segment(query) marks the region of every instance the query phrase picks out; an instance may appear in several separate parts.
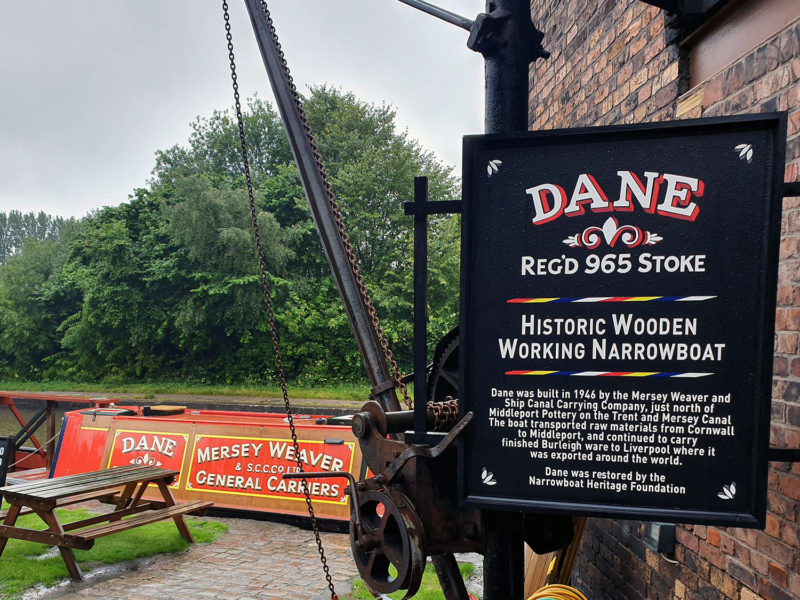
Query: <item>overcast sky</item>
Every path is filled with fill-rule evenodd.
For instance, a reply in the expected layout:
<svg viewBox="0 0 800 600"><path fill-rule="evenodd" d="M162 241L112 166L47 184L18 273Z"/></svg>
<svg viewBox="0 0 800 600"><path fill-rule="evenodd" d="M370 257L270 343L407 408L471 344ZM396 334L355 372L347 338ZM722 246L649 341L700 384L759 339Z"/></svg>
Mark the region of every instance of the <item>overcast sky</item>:
<svg viewBox="0 0 800 600"><path fill-rule="evenodd" d="M94 208L123 203L134 188L144 186L154 165L155 151L186 142L193 118L233 104L220 0L26 0L5 5L0 26L0 210L44 211L64 216L82 216ZM295 82L303 93L313 84L330 83L373 103L389 102L397 110L399 124L447 164L460 167L461 136L483 130L483 59L466 48L467 32L393 0L269 0L269 6ZM229 0L241 93L273 99L242 0ZM484 0L435 0L435 4L472 19L484 9Z"/></svg>

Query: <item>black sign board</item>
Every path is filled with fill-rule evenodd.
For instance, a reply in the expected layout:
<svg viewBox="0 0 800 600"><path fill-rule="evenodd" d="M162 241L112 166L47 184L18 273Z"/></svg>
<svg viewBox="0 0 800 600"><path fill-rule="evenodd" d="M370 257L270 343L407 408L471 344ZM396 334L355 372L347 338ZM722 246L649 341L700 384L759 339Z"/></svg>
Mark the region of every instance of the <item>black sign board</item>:
<svg viewBox="0 0 800 600"><path fill-rule="evenodd" d="M14 447L14 440L10 437L0 437L0 487L5 486L7 473L12 458Z"/></svg>
<svg viewBox="0 0 800 600"><path fill-rule="evenodd" d="M476 506L753 527L764 523L778 245L785 142L785 115L774 114L672 123L465 138L461 346L462 410L476 413L461 442L461 493Z"/></svg>

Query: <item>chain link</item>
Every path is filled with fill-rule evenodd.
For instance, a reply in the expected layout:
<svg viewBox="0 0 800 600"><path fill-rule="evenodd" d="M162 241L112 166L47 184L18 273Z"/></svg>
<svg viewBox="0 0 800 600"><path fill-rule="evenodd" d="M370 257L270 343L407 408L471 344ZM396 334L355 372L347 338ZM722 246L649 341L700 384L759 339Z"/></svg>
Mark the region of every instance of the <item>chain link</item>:
<svg viewBox="0 0 800 600"><path fill-rule="evenodd" d="M231 32L229 9L227 1L223 0L222 5L224 15L226 36L232 83L241 149L250 207L251 218L257 250L262 290L266 303L273 346L287 418L290 428L296 463L299 471L304 471L292 410L289 398L272 304L266 264L259 229L252 182L248 149L244 128ZM325 554L316 517L306 479L301 479L301 484L325 576L332 600L338 600Z"/></svg>
<svg viewBox="0 0 800 600"><path fill-rule="evenodd" d="M360 295L377 336L390 370L395 387L401 391L407 408L412 407L407 387L403 381L397 364L372 302L343 221L342 214L331 185L327 176L324 164L299 95L290 72L277 35L266 1L260 0L266 22L282 67L284 77L289 88L298 114L318 170L321 176L327 197L338 230Z"/></svg>
<svg viewBox="0 0 800 600"><path fill-rule="evenodd" d="M449 431L454 427L458 420L459 408L459 401L449 396L443 401L435 402L430 400L426 405L427 410L433 413L434 419L433 431L440 432Z"/></svg>

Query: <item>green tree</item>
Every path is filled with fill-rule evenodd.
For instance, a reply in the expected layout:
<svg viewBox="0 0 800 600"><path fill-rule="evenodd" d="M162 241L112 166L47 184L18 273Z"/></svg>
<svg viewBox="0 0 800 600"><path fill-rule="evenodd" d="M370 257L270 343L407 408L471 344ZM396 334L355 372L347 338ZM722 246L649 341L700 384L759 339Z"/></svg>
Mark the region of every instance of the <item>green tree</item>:
<svg viewBox="0 0 800 600"><path fill-rule="evenodd" d="M64 286L82 298L77 310L67 317L61 325L63 351L57 358L58 374L78 379L89 378L140 376L161 368L171 347L166 332L169 322L167 299L161 295L158 278L153 282L148 275L167 251L160 230L161 211L158 203L135 197L130 203L102 210L84 219L82 226L70 245L70 253L62 274Z"/></svg>
<svg viewBox="0 0 800 600"><path fill-rule="evenodd" d="M153 185L167 184L182 176L197 175L201 174L215 178L226 178L230 181L243 176L244 171L240 153L239 133L235 118L230 111L217 110L209 117L198 117L192 124L188 147L174 146L166 150L156 152ZM278 168L292 161L291 154L279 115L269 104L258 98L250 100L244 115L246 136L252 172L259 180L276 174Z"/></svg>
<svg viewBox="0 0 800 600"><path fill-rule="evenodd" d="M206 177L193 176L177 180L172 204L166 210L166 232L179 258L173 271L185 282L183 294L173 296L177 343L190 365L203 365L202 371L229 381L243 380L246 375L241 367L266 369L264 352L266 311L260 283L247 196L243 189L234 189L228 184L214 188ZM280 226L271 214L261 211L258 219L266 262L276 281L293 253L285 244ZM247 354L251 357L243 362L241 354Z"/></svg>
<svg viewBox="0 0 800 600"><path fill-rule="evenodd" d="M65 220L61 217L49 215L41 211L37 213L32 212L26 213L19 211L11 211L7 213L0 211L0 265L6 262L8 258L20 252L25 242L29 239L39 241L58 239L60 233L63 228L73 223L74 219Z"/></svg>
<svg viewBox="0 0 800 600"><path fill-rule="evenodd" d="M327 87L315 87L304 104L347 226L349 236L385 329L405 370L411 365L413 281L411 219L404 215L403 204L413 199L413 178L418 175L428 175L431 199L444 200L457 198L457 182L443 165L395 126L395 112L388 106L363 103L352 95ZM285 351L290 355L299 348L309 348L308 338L302 337L300 320L311 324L317 321L311 311L339 310L340 301L335 292L294 164L290 160L284 137L281 144L266 143L265 138L255 138L258 159L252 164L258 207L274 215L293 254L288 264L287 292L292 300L292 313L284 315L282 306L277 309L282 320L294 320L297 324L283 333ZM159 155L153 186L170 185L179 174L205 172L214 181L226 176L241 185L241 169L225 166L237 164L238 138L235 122L225 113L217 112L210 118L196 120L189 148L174 148ZM431 344L458 322L458 220L454 217L435 217L431 220L430 303ZM347 320L335 319L320 330L308 327L333 346L350 349L330 356L329 362L344 365L350 379L362 376L359 359ZM249 141L253 124L266 132L282 127L276 113L261 101L252 101L244 112ZM296 374L315 362L304 353L294 364L306 364Z"/></svg>
<svg viewBox="0 0 800 600"><path fill-rule="evenodd" d="M64 239L41 245L25 244L21 255L0 268L0 358L8 367L29 364L28 372L79 379L176 377L233 382L269 378L274 375L268 320L260 284L249 206L243 180L237 127L229 112L219 111L195 121L188 144L158 152L152 179L125 204L91 213ZM305 105L348 227L351 240L384 327L403 368L410 368L413 278L411 220L403 214L403 203L412 200L414 176L428 175L432 199L455 199L457 182L433 156L396 128L393 109L361 102L352 95L327 87L312 88ZM308 381L361 380L360 358L322 251L278 115L267 103L257 99L250 102L244 114L253 172L256 207L288 377ZM452 216L430 219L430 300L431 343L456 323L458 306L458 220ZM28 354L13 351L11 338L32 340Z"/></svg>
<svg viewBox="0 0 800 600"><path fill-rule="evenodd" d="M60 352L60 336L58 329L63 320L77 308L79 298L62 285L61 272L67 257L67 241L79 226L72 220L63 226L60 240L48 239L41 241L30 238L25 244L24 251L10 258L0 268L0 371L20 376L35 377L40 374L44 359Z"/></svg>

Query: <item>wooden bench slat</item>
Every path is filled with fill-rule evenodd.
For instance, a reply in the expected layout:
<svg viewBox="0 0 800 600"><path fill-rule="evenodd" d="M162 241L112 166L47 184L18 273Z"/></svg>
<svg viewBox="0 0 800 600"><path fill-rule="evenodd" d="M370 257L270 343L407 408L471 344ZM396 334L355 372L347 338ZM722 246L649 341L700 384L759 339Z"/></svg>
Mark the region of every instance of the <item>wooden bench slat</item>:
<svg viewBox="0 0 800 600"><path fill-rule="evenodd" d="M124 470L119 471L111 469L106 472L85 473L52 479L45 479L37 481L12 485L1 488L0 491L6 494L31 495L37 495L42 492L59 488L64 487L76 488L81 486L92 485L100 481L105 481L110 479L125 478L135 472L126 467Z"/></svg>
<svg viewBox="0 0 800 600"><path fill-rule="evenodd" d="M81 473L49 479L44 479L11 485L0 489L0 491L7 491L11 489L26 493L33 493L37 490L42 489L48 489L55 485L63 485L68 486L95 481L99 477L123 477L121 478L133 477L137 474L141 474L153 472L158 473L163 473L170 470L155 467L140 465L131 465L127 466L119 467L97 471Z"/></svg>
<svg viewBox="0 0 800 600"><path fill-rule="evenodd" d="M162 501L148 501L137 504L136 506L123 509L109 513L101 514L77 522L67 523L62 525L64 531L70 531L90 526L95 524L107 522L124 517L143 512L164 508L166 504Z"/></svg>
<svg viewBox="0 0 800 600"><path fill-rule="evenodd" d="M57 500L55 505L58 507L65 506L89 500L100 499L104 497L112 495L119 492L121 486L111 486L109 487L95 491L68 497Z"/></svg>
<svg viewBox="0 0 800 600"><path fill-rule="evenodd" d="M89 500L101 499L119 492L121 486L114 486L104 489L88 493L60 499L55 502L55 507L58 508ZM22 509L18 516L22 516L35 513L35 511L31 509ZM8 511L0 511L0 519L4 519Z"/></svg>
<svg viewBox="0 0 800 600"><path fill-rule="evenodd" d="M48 545L82 549L90 549L94 542L93 539L86 539L64 535L54 532L46 530L34 530L0 524L0 536L45 544Z"/></svg>
<svg viewBox="0 0 800 600"><path fill-rule="evenodd" d="M70 534L64 537L82 540L93 540L97 538L162 520L167 518L201 510L214 505L209 501L197 500L178 504L158 510L141 513L126 519L96 526Z"/></svg>
<svg viewBox="0 0 800 600"><path fill-rule="evenodd" d="M128 483L159 479L169 476L175 477L180 471L162 469L155 467L126 467L83 475L92 475L79 480L64 481L68 478L59 478L44 480L33 487L28 487L32 484L22 484L1 488L9 502L16 500L33 498L39 501L45 501L54 500L62 497L91 492L100 489L115 486L121 486Z"/></svg>
<svg viewBox="0 0 800 600"><path fill-rule="evenodd" d="M147 467L137 466L130 470L121 471L115 468L106 471L96 472L85 481L65 482L57 478L49 481L56 482L49 486L45 485L44 488L39 488L37 494L55 491L59 493L72 493L85 487L96 486L99 481L105 481L115 485L122 485L143 480L171 476L176 476L179 472L175 470L163 469L156 467Z"/></svg>
<svg viewBox="0 0 800 600"><path fill-rule="evenodd" d="M11 485L0 488L0 491L6 491L13 489L23 493L35 493L36 489L51 487L54 482L69 484L85 481L92 481L97 477L99 472L87 472L64 476L52 479L44 479ZM124 473L133 471L143 468L134 464L129 466L119 467L102 471L102 473Z"/></svg>
<svg viewBox="0 0 800 600"><path fill-rule="evenodd" d="M67 487L60 487L49 490L40 491L35 494L18 494L12 491L6 492L6 499L9 500L15 498L34 498L38 500L56 500L63 497L90 492L101 487L105 488L113 486L121 487L129 483L148 482L154 481L163 477L163 475L153 474L155 475L138 477L134 479L128 478L110 478L104 481L98 481L91 484L78 485Z"/></svg>

